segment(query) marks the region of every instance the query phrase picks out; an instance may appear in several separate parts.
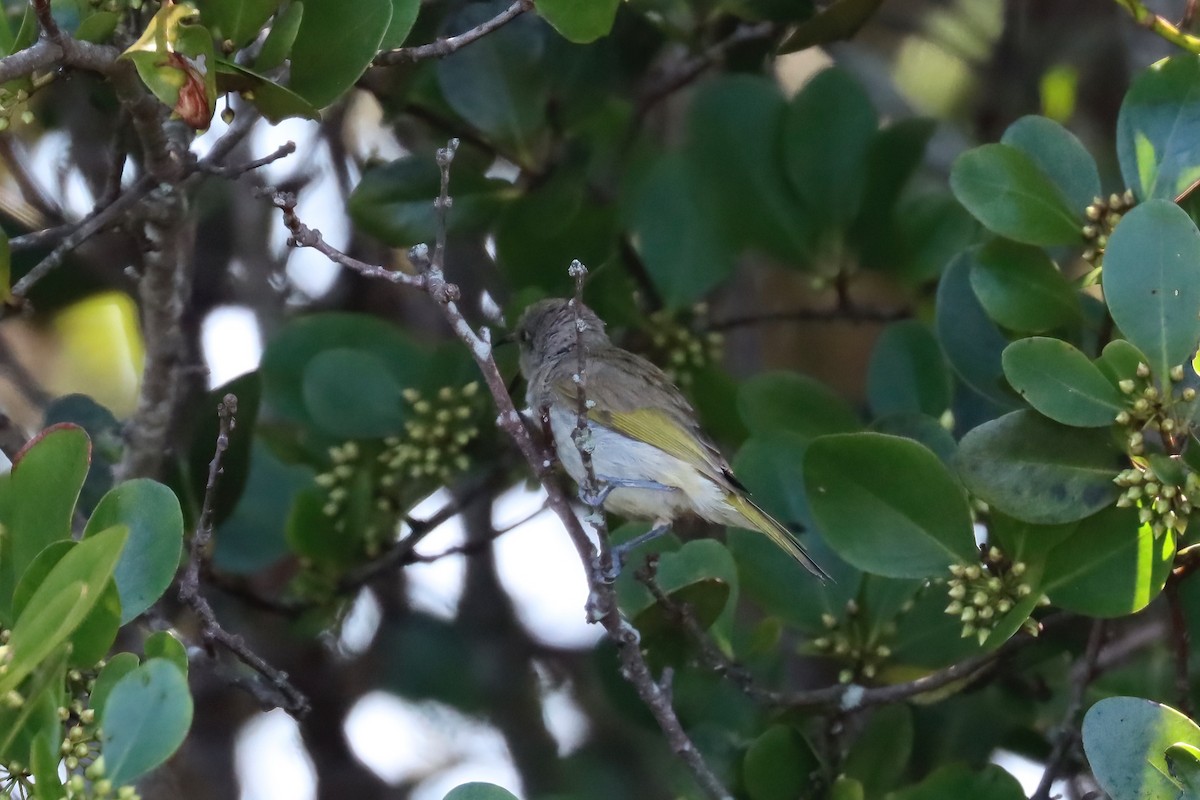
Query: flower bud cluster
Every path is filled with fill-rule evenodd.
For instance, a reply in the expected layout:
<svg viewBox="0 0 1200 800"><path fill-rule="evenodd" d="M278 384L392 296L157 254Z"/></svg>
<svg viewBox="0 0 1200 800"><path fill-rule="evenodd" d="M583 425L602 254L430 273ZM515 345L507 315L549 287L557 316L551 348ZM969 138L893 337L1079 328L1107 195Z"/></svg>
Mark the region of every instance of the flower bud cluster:
<svg viewBox="0 0 1200 800"><path fill-rule="evenodd" d="M1176 365L1168 372L1168 389L1164 392L1153 380L1149 366L1139 362L1134 375L1118 381L1118 388L1126 398L1126 407L1119 412L1114 419L1115 423L1130 429L1126 441L1129 454L1136 456L1145 453L1147 431L1168 439L1180 433L1181 424L1177 421L1173 409L1174 404L1179 401L1190 403L1196 400L1196 389L1190 386L1179 388L1179 384L1185 379L1187 368L1183 365Z"/></svg>
<svg viewBox="0 0 1200 800"><path fill-rule="evenodd" d="M1108 238L1123 215L1137 203L1132 190L1127 190L1122 194L1111 194L1109 198L1095 197L1093 201L1085 210L1086 222L1082 229L1082 233L1087 244L1082 256L1084 260L1096 266L1100 266Z"/></svg>
<svg viewBox="0 0 1200 800"><path fill-rule="evenodd" d="M403 398L411 406L410 419L405 423L406 437L388 437L384 442L386 450L377 458L397 480L405 477L412 479L431 477L443 482L468 468L470 461L464 450L479 434L479 427L472 421L478 419L480 407L476 400L479 396L479 382L472 382L459 389L445 385L438 390L434 401L426 400L418 389L408 388L403 391Z"/></svg>
<svg viewBox="0 0 1200 800"><path fill-rule="evenodd" d="M981 646L991 634L998 620L1033 592L1033 587L1023 579L1028 568L1024 561L1009 561L1000 550L994 546L985 551L983 564L952 564L949 569L951 576L947 583L950 602L944 612L962 620L962 637L975 637ZM1028 618L1024 622L1021 628L1036 636L1040 628L1035 620ZM1048 598L1043 596L1038 602L1042 605L1048 604Z"/></svg>
<svg viewBox="0 0 1200 800"><path fill-rule="evenodd" d="M698 304L693 307L689 319L680 318L666 311L657 311L649 316L647 326L651 344L650 359L661 365L669 378L680 387L686 389L692 384L696 373L721 359L723 355L724 337L720 332L702 332L703 324L707 318L707 304Z"/></svg>
<svg viewBox="0 0 1200 800"><path fill-rule="evenodd" d="M1133 467L1120 472L1113 481L1124 490L1115 502L1118 507L1138 506L1139 523L1150 525L1156 538L1171 530L1183 535L1194 507L1188 498L1200 495L1200 476L1185 467L1182 485L1161 477L1154 472L1136 463Z"/></svg>
<svg viewBox="0 0 1200 800"><path fill-rule="evenodd" d="M844 617L840 620L831 613L822 614L822 623L826 631L811 642L817 652L849 662L855 666L841 669L838 676L839 683L849 684L858 677L870 680L877 676L882 666L892 656L892 649L886 642L894 637L896 628L894 622L887 623L878 630L870 631L870 626L863 624L858 603L852 599L846 603ZM910 605L903 610L910 610Z"/></svg>

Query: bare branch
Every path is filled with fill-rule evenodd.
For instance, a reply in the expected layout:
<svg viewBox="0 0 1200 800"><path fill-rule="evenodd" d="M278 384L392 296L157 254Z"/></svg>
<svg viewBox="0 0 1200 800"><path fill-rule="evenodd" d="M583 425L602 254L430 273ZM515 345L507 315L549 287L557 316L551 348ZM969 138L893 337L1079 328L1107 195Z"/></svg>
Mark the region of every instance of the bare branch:
<svg viewBox="0 0 1200 800"><path fill-rule="evenodd" d="M211 162L207 159L198 162L193 169L197 172L235 180L247 173L272 163L295 153L296 147L294 142L288 141L272 153L264 157L240 164L230 166Z"/></svg>
<svg viewBox="0 0 1200 800"><path fill-rule="evenodd" d="M218 644L264 678L278 695L278 705L294 716L302 717L310 710L309 701L288 679L287 675L273 667L249 648L240 637L224 630L200 588L201 571L206 563L213 532L213 508L218 477L222 471L222 461L229 444L229 437L236 424L237 398L228 393L218 406L219 428L214 455L210 465L200 517L189 547L189 556L179 587L179 598L201 619L203 639L210 652Z"/></svg>
<svg viewBox="0 0 1200 800"><path fill-rule="evenodd" d="M382 52L377 55L373 62L375 66L387 66L404 63L414 63L424 60L444 57L504 26L517 17L533 8L533 0L515 0L509 7L491 19L461 34L416 47L404 47Z"/></svg>

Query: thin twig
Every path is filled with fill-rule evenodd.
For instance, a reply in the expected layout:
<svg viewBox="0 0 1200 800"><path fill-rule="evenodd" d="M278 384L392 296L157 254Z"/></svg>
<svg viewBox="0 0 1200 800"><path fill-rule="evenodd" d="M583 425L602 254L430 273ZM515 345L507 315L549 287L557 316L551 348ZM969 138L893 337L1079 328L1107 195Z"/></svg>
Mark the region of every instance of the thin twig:
<svg viewBox="0 0 1200 800"><path fill-rule="evenodd" d="M50 0L33 0L32 4L40 27L46 38L55 43L61 45L62 37L62 33L53 17Z"/></svg>
<svg viewBox="0 0 1200 800"><path fill-rule="evenodd" d="M403 63L413 63L429 59L444 57L504 26L522 14L532 9L534 5L533 0L515 0L510 6L496 16L463 33L420 46L399 48L379 53L372 62L376 66L388 66Z"/></svg>
<svg viewBox="0 0 1200 800"><path fill-rule="evenodd" d="M1031 800L1049 800L1050 791L1073 747L1078 740L1077 719L1081 711L1087 687L1096 676L1098 662L1105 636L1105 620L1098 619L1093 622L1085 652L1071 672L1072 686L1062 724L1056 738L1050 755L1047 759L1045 769Z"/></svg>
<svg viewBox="0 0 1200 800"><path fill-rule="evenodd" d="M261 158L231 166L212 163L207 159L197 162L194 168L197 172L235 180L247 173L272 163L288 156L296 152L296 146L294 142L288 141L272 153Z"/></svg>
<svg viewBox="0 0 1200 800"><path fill-rule="evenodd" d="M1200 37L1185 32L1162 16L1151 11L1139 0L1116 0L1117 4L1126 10L1134 19L1139 24L1166 40L1191 53L1200 54Z"/></svg>
<svg viewBox="0 0 1200 800"><path fill-rule="evenodd" d="M229 437L236 424L237 397L228 393L218 406L219 428L214 455L210 465L200 517L190 544L188 561L179 585L179 598L200 618L202 625L202 636L211 653L213 645L220 645L264 678L278 692L281 708L296 717L304 717L311 707L307 697L292 684L285 673L273 667L249 648L240 636L231 634L224 630L200 588L201 572L206 562L213 531L213 509L218 477L222 471L222 460L229 445Z"/></svg>

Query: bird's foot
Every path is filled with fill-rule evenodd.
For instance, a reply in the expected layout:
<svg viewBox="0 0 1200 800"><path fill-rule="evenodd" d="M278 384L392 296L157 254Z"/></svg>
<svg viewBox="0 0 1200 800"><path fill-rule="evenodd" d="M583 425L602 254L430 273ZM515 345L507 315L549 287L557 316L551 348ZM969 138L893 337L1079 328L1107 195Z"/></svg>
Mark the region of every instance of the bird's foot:
<svg viewBox="0 0 1200 800"><path fill-rule="evenodd" d="M621 572L630 552L636 548L661 536L670 530L670 523L666 522L657 524L647 532L612 548L612 566L605 574L605 579L609 582L615 581Z"/></svg>

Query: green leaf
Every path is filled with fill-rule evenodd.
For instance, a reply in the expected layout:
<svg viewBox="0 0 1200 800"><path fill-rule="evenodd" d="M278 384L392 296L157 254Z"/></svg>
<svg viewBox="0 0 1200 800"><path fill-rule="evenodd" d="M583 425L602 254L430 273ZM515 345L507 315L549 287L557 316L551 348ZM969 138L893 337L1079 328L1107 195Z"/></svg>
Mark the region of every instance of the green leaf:
<svg viewBox="0 0 1200 800"><path fill-rule="evenodd" d="M911 439L921 444L933 452L944 463L950 466L958 445L953 436L939 420L925 414L913 412L898 412L880 417L872 422L870 429L875 432Z"/></svg>
<svg viewBox="0 0 1200 800"><path fill-rule="evenodd" d="M1114 321L1129 340L1150 358L1149 364L1160 381L1164 379L1172 366L1185 362L1195 351L1200 334L1200 233L1185 212L1169 200L1151 200L1138 205L1123 217L1110 237L1104 257L1103 280L1105 299Z"/></svg>
<svg viewBox="0 0 1200 800"><path fill-rule="evenodd" d="M401 394L403 387L394 379L383 360L370 353L350 348L333 348L316 355L304 370L303 394L309 416L318 427L335 437L343 439L375 438L402 433L405 416L404 403Z"/></svg>
<svg viewBox="0 0 1200 800"><path fill-rule="evenodd" d="M435 68L438 85L448 105L466 121L494 139L517 146L521 156L528 156L529 142L544 126L546 105L549 100L548 80L543 63L545 44L544 26L533 16L523 15L437 63ZM507 1L466 4L447 24L447 34L459 34L491 19L508 6Z"/></svg>
<svg viewBox="0 0 1200 800"><path fill-rule="evenodd" d="M955 465L968 490L990 505L1017 519L1038 524L1064 523L1084 518L1113 503L1120 490L1111 482L1119 470L1121 455L1114 449L1105 432L1068 427L1054 422L1033 411L1015 411L968 431L960 443Z"/></svg>
<svg viewBox="0 0 1200 800"><path fill-rule="evenodd" d="M289 88L319 109L330 105L352 86L365 71L378 51L392 16L392 0L356 0L352 14L341 0L306 0L302 19L291 50L292 64Z"/></svg>
<svg viewBox="0 0 1200 800"><path fill-rule="evenodd" d="M535 0L535 7L538 13L558 31L566 40L580 44L586 44L609 34L613 25L620 0Z"/></svg>
<svg viewBox="0 0 1200 800"><path fill-rule="evenodd" d="M102 731L101 745L106 767L106 777L116 785L128 784L165 761L182 743L190 727L193 714L193 703L185 677L175 665L166 659L154 658L122 677L111 690L99 719Z"/></svg>
<svg viewBox="0 0 1200 800"><path fill-rule="evenodd" d="M629 205L623 213L634 236L634 244L649 275L660 292L667 308L680 308L693 304L733 273L736 255L734 246L721 226L713 224L701 202L689 164L681 154L670 154L658 160L637 183L627 196Z"/></svg>
<svg viewBox="0 0 1200 800"><path fill-rule="evenodd" d="M1175 553L1175 537L1171 535L1155 537L1149 525L1139 525L1136 508L1109 508L1080 522L1071 536L1050 551L1043 576L1042 589L1058 607L1095 617L1120 617L1135 613L1145 607L1160 593L1171 570Z"/></svg>
<svg viewBox="0 0 1200 800"><path fill-rule="evenodd" d="M812 749L797 730L789 725L775 724L766 729L748 748L743 761L742 772L746 790L751 800L789 800L807 795L811 787L813 774L819 770L820 765Z"/></svg>
<svg viewBox="0 0 1200 800"><path fill-rule="evenodd" d="M290 54L302 21L304 4L299 0L292 0L285 9L277 13L261 49L253 64L253 70L261 74L281 66Z"/></svg>
<svg viewBox="0 0 1200 800"><path fill-rule="evenodd" d="M109 658L97 677L89 699L89 707L93 709L98 717L103 718L103 709L112 690L121 678L138 668L140 663L139 659L135 654L127 652L120 652Z"/></svg>
<svg viewBox="0 0 1200 800"><path fill-rule="evenodd" d="M269 122L274 124L291 117L317 120L320 116L318 108L296 92L282 86L252 70L222 58L214 58L220 91L234 91L244 93Z"/></svg>
<svg viewBox="0 0 1200 800"><path fill-rule="evenodd" d="M1084 749L1096 780L1113 800L1137 800L1180 797L1180 786L1172 778L1166 758L1166 751L1179 742L1200 747L1200 728L1184 715L1169 707L1146 699L1131 697L1109 697L1096 702L1085 714L1082 731Z"/></svg>
<svg viewBox="0 0 1200 800"><path fill-rule="evenodd" d="M855 740L844 764L845 774L861 781L864 792L871 797L882 797L904 774L914 747L914 729L913 712L907 705L897 704L874 709L867 723Z"/></svg>
<svg viewBox="0 0 1200 800"><path fill-rule="evenodd" d="M83 427L92 444L91 463L77 502L77 513L90 514L100 499L112 486L114 481L113 466L121 460L124 448L122 425L109 410L87 395L71 394L56 398L45 409L43 425L48 428L63 423L70 423Z"/></svg>
<svg viewBox="0 0 1200 800"><path fill-rule="evenodd" d="M1164 754L1170 774L1184 787L1184 796L1189 800L1193 800L1200 795L1200 748L1190 744L1179 742L1168 748Z"/></svg>
<svg viewBox="0 0 1200 800"><path fill-rule="evenodd" d="M100 43L108 41L115 31L121 19L120 15L111 11L98 11L89 15L81 21L73 36L79 40L94 43Z"/></svg>
<svg viewBox="0 0 1200 800"><path fill-rule="evenodd" d="M779 54L791 53L811 47L852 37L859 29L877 10L884 0L837 0L811 19L797 25L779 47Z"/></svg>
<svg viewBox="0 0 1200 800"><path fill-rule="evenodd" d="M1038 411L1057 422L1080 427L1103 427L1113 424L1115 417L1125 406L1123 395L1083 353L1067 342L1055 338L1031 337L1012 343L1003 353L1003 363L1006 376L1013 387Z"/></svg>
<svg viewBox="0 0 1200 800"><path fill-rule="evenodd" d="M517 800L516 796L501 787L489 783L473 782L460 785L447 794L443 800Z"/></svg>
<svg viewBox="0 0 1200 800"><path fill-rule="evenodd" d="M824 228L845 229L859 212L866 181L867 154L878 127L876 112L861 84L844 71L835 67L824 70L813 77L791 101L784 116L784 162L795 190Z"/></svg>
<svg viewBox="0 0 1200 800"><path fill-rule="evenodd" d="M892 242L881 270L896 276L911 285L921 285L939 277L953 258L978 239L979 225L971 215L947 192L935 190L925 192L906 200L894 215L892 236L883 238ZM866 235L877 236L876 231Z"/></svg>
<svg viewBox="0 0 1200 800"><path fill-rule="evenodd" d="M44 695L52 700L50 712L61 745L61 728L57 713L58 701L66 678L67 666L66 647L63 646L40 665L22 689L26 702L14 708L6 705L0 708L0 756L7 761L25 759L29 754L29 741L36 738L45 710L42 703Z"/></svg>
<svg viewBox="0 0 1200 800"><path fill-rule="evenodd" d="M988 315L1003 327L1024 332L1042 332L1078 321L1081 315L1078 296L1068 280L1041 249L998 239L975 251L970 276L971 286Z"/></svg>
<svg viewBox="0 0 1200 800"><path fill-rule="evenodd" d="M380 50L388 50L401 47L404 43L412 29L418 16L421 4L419 0L392 0L393 6L392 16L387 30L380 45Z"/></svg>
<svg viewBox="0 0 1200 800"><path fill-rule="evenodd" d="M285 529L294 498L301 489L312 486L314 471L307 466L283 464L260 439L254 439L245 489L238 503L216 532L216 548L213 554L213 565L225 574L247 575L265 570L287 555L288 551Z"/></svg>
<svg viewBox="0 0 1200 800"><path fill-rule="evenodd" d="M198 4L203 23L210 29L216 38L231 41L236 48L241 48L253 40L258 34L279 5L280 0L203 0Z"/></svg>
<svg viewBox="0 0 1200 800"><path fill-rule="evenodd" d="M897 202L922 160L926 147L936 125L929 119L910 118L897 121L876 131L866 156L866 181L859 214L848 239L859 251L863 266L873 269L893 268L897 257L894 237L889 230L895 227ZM974 222L957 203L952 201L951 205L974 226Z"/></svg>
<svg viewBox="0 0 1200 800"><path fill-rule="evenodd" d="M977 773L964 765L955 763L941 766L916 786L889 794L887 800L948 800L952 798L970 798L974 800L1024 800L1025 795L1020 783L1010 774L998 766L989 764Z"/></svg>
<svg viewBox="0 0 1200 800"><path fill-rule="evenodd" d="M753 435L789 431L807 439L826 434L858 431L863 427L853 409L829 387L809 377L792 372L768 372L755 377L743 383L738 392L738 408L744 422Z"/></svg>
<svg viewBox="0 0 1200 800"><path fill-rule="evenodd" d="M47 428L32 439L15 457L12 470L7 476L0 477L0 520L5 533L0 539L0 617L7 626L14 620L11 613L12 593L18 580L35 557L49 544L70 538L74 509L88 469L91 447L89 439L81 426L63 424Z"/></svg>
<svg viewBox="0 0 1200 800"><path fill-rule="evenodd" d="M711 205L708 214L715 224L721 224L733 241L766 252L792 265L802 264L809 258L813 233L808 211L783 176L782 142L787 104L774 80L748 75L730 75L713 80L698 90L690 108L685 153L697 178L698 194Z"/></svg>
<svg viewBox="0 0 1200 800"><path fill-rule="evenodd" d="M437 197L440 187L440 172L434 160L427 157L407 156L390 163L368 169L349 197L348 210L355 225L390 246L402 248L433 241L436 231L436 222L432 198ZM513 191L507 183L485 178L481 172L457 165L452 172L449 187L454 203L453 213L449 215L448 228L451 233L473 230L492 220L500 210L503 199Z"/></svg>
<svg viewBox="0 0 1200 800"><path fill-rule="evenodd" d="M9 642L11 656L7 669L0 677L0 695L14 688L62 643L70 637L102 598L105 586L111 578L127 537L127 531L122 527L114 527L79 543L61 558L34 592L23 612L13 626Z"/></svg>
<svg viewBox="0 0 1200 800"><path fill-rule="evenodd" d="M872 411L876 416L905 412L916 412L938 417L950 407L953 380L937 340L925 324L915 320L906 320L888 325L877 340L868 365L867 382L867 398Z"/></svg>
<svg viewBox="0 0 1200 800"><path fill-rule="evenodd" d="M165 659L174 665L185 678L188 674L189 664L186 648L182 642L169 630L157 631L146 638L143 647L146 660L157 658Z"/></svg>
<svg viewBox="0 0 1200 800"><path fill-rule="evenodd" d="M1083 210L1102 192L1098 169L1093 158L1077 137L1058 123L1045 117L1029 115L1019 119L1008 127L1002 137L1001 142L1023 151L1060 190L1075 212Z"/></svg>
<svg viewBox="0 0 1200 800"><path fill-rule="evenodd" d="M970 285L970 276L973 255L968 253L960 256L951 262L938 286L935 326L939 342L948 361L964 383L990 400L1004 407L1013 407L1015 399L1003 378L1002 353L1008 342L985 312Z"/></svg>
<svg viewBox="0 0 1200 800"><path fill-rule="evenodd" d="M88 522L83 536L90 537L117 525L125 526L129 532L128 545L123 552L114 576L121 599L121 625L131 621L157 601L170 585L178 568L182 550L183 518L178 499L168 487L148 479L137 479L121 484L103 497Z"/></svg>
<svg viewBox="0 0 1200 800"><path fill-rule="evenodd" d="M977 557L967 496L958 481L933 453L915 441L876 433L853 433L821 437L811 442L804 460L805 490L815 518L831 547L850 564L870 573L890 577L923 578L943 573L949 564L973 560Z"/></svg>
<svg viewBox="0 0 1200 800"><path fill-rule="evenodd" d="M950 181L954 194L973 216L993 232L1022 243L1045 246L1052 245L1079 244L1082 240L1082 208L1074 212L1060 190L1029 156L1020 150L1005 144L988 144L968 151L960 156L953 165Z"/></svg>
<svg viewBox="0 0 1200 800"><path fill-rule="evenodd" d="M1188 54L1171 57L1152 65L1137 77L1123 99L1117 123L1117 153L1125 185L1133 189L1138 199L1158 198L1171 201L1200 176L1200 56Z"/></svg>

